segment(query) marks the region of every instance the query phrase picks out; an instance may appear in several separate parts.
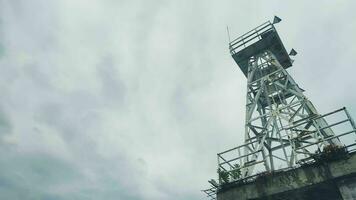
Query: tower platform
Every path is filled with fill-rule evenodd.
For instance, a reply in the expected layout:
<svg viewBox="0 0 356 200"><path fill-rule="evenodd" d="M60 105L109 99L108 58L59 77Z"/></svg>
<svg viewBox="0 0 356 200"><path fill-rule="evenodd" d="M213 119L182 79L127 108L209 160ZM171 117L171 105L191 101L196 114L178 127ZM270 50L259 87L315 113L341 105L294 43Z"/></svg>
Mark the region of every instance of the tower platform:
<svg viewBox="0 0 356 200"><path fill-rule="evenodd" d="M292 61L289 56L275 28L273 24L268 21L230 42L229 45L230 52L233 58L245 76L247 76L248 66L248 60L253 56L260 53L267 51L271 51L282 66L286 69L292 66Z"/></svg>
<svg viewBox="0 0 356 200"><path fill-rule="evenodd" d="M328 162L315 163L286 171L276 171L273 173L260 175L252 179L230 183L220 187L217 192L217 200L285 200L314 200L318 199L329 200L349 200L356 199L356 152L352 153L345 159L336 160Z"/></svg>

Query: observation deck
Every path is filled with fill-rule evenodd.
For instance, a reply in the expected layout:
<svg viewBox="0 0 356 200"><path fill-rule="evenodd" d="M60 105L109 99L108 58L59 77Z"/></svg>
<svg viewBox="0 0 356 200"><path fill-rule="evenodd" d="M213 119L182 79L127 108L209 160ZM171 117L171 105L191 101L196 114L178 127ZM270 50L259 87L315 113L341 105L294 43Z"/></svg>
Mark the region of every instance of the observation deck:
<svg viewBox="0 0 356 200"><path fill-rule="evenodd" d="M230 52L233 58L243 73L247 76L248 68L248 61L252 56L268 51L272 52L281 65L286 69L292 66L292 62L274 26L271 22L268 21L230 42L229 45Z"/></svg>

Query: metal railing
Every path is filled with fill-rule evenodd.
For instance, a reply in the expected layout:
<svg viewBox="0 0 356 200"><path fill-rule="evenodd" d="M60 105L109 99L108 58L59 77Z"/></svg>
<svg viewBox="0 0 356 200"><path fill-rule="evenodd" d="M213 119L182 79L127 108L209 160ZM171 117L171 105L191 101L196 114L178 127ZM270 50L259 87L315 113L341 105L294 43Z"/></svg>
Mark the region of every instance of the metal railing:
<svg viewBox="0 0 356 200"><path fill-rule="evenodd" d="M356 125L345 107L342 108L323 115L317 115L311 118L306 118L298 121L295 125L288 127L283 127L281 128L291 130L296 127L306 124L319 119L323 118L330 123L327 126L318 128L303 135L303 137L307 137L313 133L322 131L324 129L333 129L334 135L326 136L317 141L308 143L300 147L296 148L298 154L304 154L305 159L302 159L293 166L281 168L273 171L286 170L297 167L298 167L307 162L310 163L315 161L313 156L322 153L322 149L331 141L337 140L347 152L356 152ZM262 154L262 151L258 151L250 153L245 153L245 148L252 144L256 144L259 140L255 140L217 154L218 162L218 169L230 175L230 177L235 170L240 170L255 165L263 164L265 160L263 160L261 155L258 157L261 159L253 161L246 159L246 157L256 154ZM252 179L259 173L255 172L246 177L230 178L228 182L245 179L244 180ZM307 148L317 150L313 153L303 152L299 152L298 149ZM285 161L286 160L275 155L271 155L274 157ZM222 184L220 179L218 183ZM285 137L289 137L286 134Z"/></svg>
<svg viewBox="0 0 356 200"><path fill-rule="evenodd" d="M275 31L275 29L272 23L268 21L258 26L250 31L235 39L230 42L229 45L230 52L232 55L238 52L248 46L262 39L261 35L267 32L272 30Z"/></svg>
<svg viewBox="0 0 356 200"><path fill-rule="evenodd" d="M211 187L211 188L204 190L201 191L204 192L210 200L215 200L217 199L216 195L217 189L216 187Z"/></svg>

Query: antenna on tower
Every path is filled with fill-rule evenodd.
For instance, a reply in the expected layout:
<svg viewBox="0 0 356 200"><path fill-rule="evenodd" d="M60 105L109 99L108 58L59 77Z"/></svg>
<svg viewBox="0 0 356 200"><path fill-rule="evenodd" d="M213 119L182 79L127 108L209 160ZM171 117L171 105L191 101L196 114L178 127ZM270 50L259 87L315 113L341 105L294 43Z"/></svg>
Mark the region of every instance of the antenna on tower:
<svg viewBox="0 0 356 200"><path fill-rule="evenodd" d="M227 25L227 32L229 43L231 42L230 36L229 27Z"/></svg>
<svg viewBox="0 0 356 200"><path fill-rule="evenodd" d="M276 24L280 22L281 20L282 22L282 19L276 16L274 16L273 23L274 24Z"/></svg>
<svg viewBox="0 0 356 200"><path fill-rule="evenodd" d="M292 48L289 54L290 56L294 56L297 55L297 52Z"/></svg>

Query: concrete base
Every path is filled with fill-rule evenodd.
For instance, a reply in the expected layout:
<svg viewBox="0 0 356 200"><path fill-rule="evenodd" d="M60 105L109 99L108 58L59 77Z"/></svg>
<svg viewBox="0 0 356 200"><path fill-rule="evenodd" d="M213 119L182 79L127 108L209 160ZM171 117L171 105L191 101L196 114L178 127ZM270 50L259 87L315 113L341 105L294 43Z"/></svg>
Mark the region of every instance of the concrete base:
<svg viewBox="0 0 356 200"><path fill-rule="evenodd" d="M356 177L352 177L352 178L345 179L338 181L338 184L337 184L343 199L347 200L351 200L356 199Z"/></svg>
<svg viewBox="0 0 356 200"><path fill-rule="evenodd" d="M349 200L356 199L356 154L350 154L349 158L326 163L316 163L311 165L305 166L290 170L262 176L251 182L238 182L227 184L218 189L217 196L217 200L267 200L271 199L276 200L282 199L295 200L316 200L320 199L331 200Z"/></svg>

